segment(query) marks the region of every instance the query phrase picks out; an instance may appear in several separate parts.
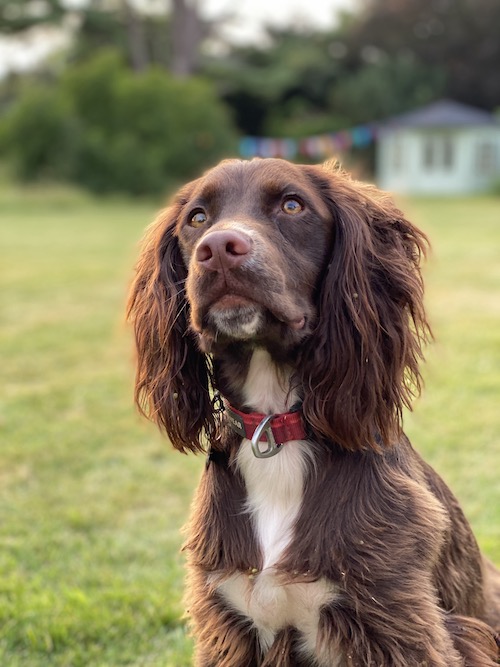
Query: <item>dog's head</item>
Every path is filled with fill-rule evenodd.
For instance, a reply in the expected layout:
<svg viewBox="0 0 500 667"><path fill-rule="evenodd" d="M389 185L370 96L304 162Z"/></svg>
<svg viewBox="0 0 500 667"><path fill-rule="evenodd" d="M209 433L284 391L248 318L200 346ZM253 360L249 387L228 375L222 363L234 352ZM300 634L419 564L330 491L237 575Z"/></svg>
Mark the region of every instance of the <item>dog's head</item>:
<svg viewBox="0 0 500 667"><path fill-rule="evenodd" d="M419 264L427 244L425 236L405 219L389 198L372 187L355 182L335 167L296 166L281 160L225 161L180 191L171 207L162 212L148 231L129 302L129 313L134 321L138 353L137 401L167 432L176 448L198 450L203 429L211 439L216 432L211 397L211 355L222 356L226 348L238 344L266 347L277 359L292 361L303 397L303 414L316 437L334 441L351 450L390 444L398 433L403 408L420 388L419 363L428 328L423 307L423 288Z"/></svg>
<svg viewBox="0 0 500 667"><path fill-rule="evenodd" d="M333 232L328 207L304 170L283 161L224 162L184 192L185 207L177 231L182 256L188 272L186 287L192 329L198 334L201 348L207 352L223 348L224 344L236 340L248 340L265 345L274 343L287 348L296 345L311 333L316 319L315 287L330 251Z"/></svg>

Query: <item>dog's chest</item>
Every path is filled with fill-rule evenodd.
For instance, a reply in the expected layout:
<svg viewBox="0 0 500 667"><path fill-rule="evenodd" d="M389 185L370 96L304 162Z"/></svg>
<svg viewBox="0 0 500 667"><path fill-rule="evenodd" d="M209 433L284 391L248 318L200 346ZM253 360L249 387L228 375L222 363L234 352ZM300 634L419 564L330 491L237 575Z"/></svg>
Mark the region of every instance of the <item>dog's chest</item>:
<svg viewBox="0 0 500 667"><path fill-rule="evenodd" d="M333 586L325 580L310 582L301 581L300 576L306 573L292 573L292 581L283 578L283 574L278 568L284 552L289 547L293 548L294 538L294 524L302 504L303 483L307 458L303 450L309 446L307 442L295 441L285 444L285 449L273 458L264 460L254 458L249 441L243 441L238 458L238 465L246 484L248 496L247 508L251 515L262 555L262 570L233 574L219 586L219 590L232 607L250 619L258 630L261 646L265 651L271 646L278 631L290 625L299 630L304 651L310 655L315 654L320 608L331 601L335 592Z"/></svg>
<svg viewBox="0 0 500 667"><path fill-rule="evenodd" d="M284 553L289 547L293 549L295 521L302 507L305 479L311 464L311 444L304 441L294 441L286 443L278 454L268 459L259 459L254 456L248 440L243 440L237 456L237 466L244 480L247 494L246 509L250 514L262 556L262 570L235 574L218 585L218 590L232 607L250 619L258 630L261 646L265 651L271 646L278 631L288 626L294 627L300 632L303 649L310 655L315 653L319 616L321 607L331 601L335 593L333 586L325 580L310 582L301 581L300 576L306 573L292 573L292 580L284 579L279 567ZM289 408L287 397L278 380L266 366L266 353L254 353L246 386L247 402L266 414L282 412Z"/></svg>
<svg viewBox="0 0 500 667"><path fill-rule="evenodd" d="M247 494L246 509L251 515L256 533L261 549L264 570L277 564L284 550L291 540L294 523L302 504L305 478L309 461L307 442L294 441L284 444L281 451L271 458L261 459L254 457L249 440L243 440L237 456L237 466L244 480ZM263 414L284 413L295 398L288 393L290 375L283 371L279 372L273 364L268 353L263 350L256 350L253 354L244 388L245 402Z"/></svg>

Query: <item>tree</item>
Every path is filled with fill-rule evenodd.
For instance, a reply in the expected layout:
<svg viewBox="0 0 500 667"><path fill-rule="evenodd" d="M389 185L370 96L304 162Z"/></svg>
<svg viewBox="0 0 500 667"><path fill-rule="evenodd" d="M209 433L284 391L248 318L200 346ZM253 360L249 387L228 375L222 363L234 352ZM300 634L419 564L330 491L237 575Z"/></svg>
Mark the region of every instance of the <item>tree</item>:
<svg viewBox="0 0 500 667"><path fill-rule="evenodd" d="M355 125L378 121L428 103L444 94L446 77L442 67L430 67L419 62L409 54L402 53L390 58L383 55L371 62L366 63L344 76L332 90L331 97L331 107L344 119L346 125Z"/></svg>
<svg viewBox="0 0 500 667"><path fill-rule="evenodd" d="M128 0L122 0L122 10L124 15L127 29L130 57L133 69L138 72L144 70L149 63L145 34L144 25L138 13Z"/></svg>
<svg viewBox="0 0 500 667"><path fill-rule="evenodd" d="M80 24L76 41L71 55L73 60L84 61L93 57L98 49L107 48L118 48L125 56L131 68L137 72L142 72L155 61L150 42L150 34L151 24L156 22L157 18L152 19L149 15L139 12L135 4L129 0L87 0L86 4L79 10ZM164 49L167 39L167 22L164 16L162 22Z"/></svg>
<svg viewBox="0 0 500 667"><path fill-rule="evenodd" d="M234 110L238 126L247 134L263 134L271 132L278 135L284 132L295 134L304 131L304 122L311 128L334 128L336 123L329 108L329 99L331 90L341 76L342 66L329 49L330 43L337 38L336 34L306 32L293 29L267 29L267 44L252 46L237 46L232 48L228 56L211 60L205 66L204 73L214 80L223 98Z"/></svg>
<svg viewBox="0 0 500 667"><path fill-rule="evenodd" d="M173 0L173 5L171 27L171 70L177 77L185 77L193 74L198 69L201 43L212 32L212 24L202 19L196 2L185 0Z"/></svg>
<svg viewBox="0 0 500 667"><path fill-rule="evenodd" d="M77 10L72 8L62 0L0 0L0 33L12 35L21 35L32 28L48 25L63 26L65 17L71 12L79 15L79 28L72 56L86 57L94 53L96 48L107 46L121 47L127 55L133 68L139 72L148 65L148 57L142 19L128 0L88 0Z"/></svg>
<svg viewBox="0 0 500 667"><path fill-rule="evenodd" d="M121 191L131 194L158 193L198 174L201 169L234 152L235 136L227 110L217 99L209 83L195 78L180 80L158 68L150 68L140 73L131 72L116 52L100 52L88 62L68 68L59 82L51 86L28 88L0 124L0 150L13 161L20 177L29 180L47 177L74 181L96 192Z"/></svg>
<svg viewBox="0 0 500 667"><path fill-rule="evenodd" d="M72 53L72 58L83 60L94 55L96 49L104 47L120 48L125 53L132 68L138 72L143 71L149 64L156 63L167 67L177 76L184 78L198 72L201 48L205 39L213 34L220 21L206 21L202 17L196 0L173 0L170 11L166 1L164 14L146 12L149 5L145 4L142 11L130 0L88 0L76 10L62 0L0 0L0 34L21 34L31 28L48 24L62 26L65 17L70 11L79 15L79 26L76 43Z"/></svg>
<svg viewBox="0 0 500 667"><path fill-rule="evenodd" d="M500 3L496 0L360 0L360 11L344 15L339 25L328 32L307 32L300 29L270 30L265 44L250 46L232 46L226 56L206 62L204 72L214 80L223 99L233 108L238 125L246 135L301 136L344 128L354 124L380 120L427 103L440 97L448 97L490 110L500 107L500 41L497 34L500 23Z"/></svg>
<svg viewBox="0 0 500 667"><path fill-rule="evenodd" d="M38 0L0 0L0 33L10 35L21 33L34 26L50 24L60 24L67 11L63 1L61 0L45 0L42 3Z"/></svg>
<svg viewBox="0 0 500 667"><path fill-rule="evenodd" d="M492 109L500 105L500 41L497 36L500 23L500 3L496 0L365 0L364 9L349 36L349 58L351 66L358 68L366 48L375 48L390 59L406 54L427 68L441 67L445 73L446 85L444 93L448 96L472 105Z"/></svg>

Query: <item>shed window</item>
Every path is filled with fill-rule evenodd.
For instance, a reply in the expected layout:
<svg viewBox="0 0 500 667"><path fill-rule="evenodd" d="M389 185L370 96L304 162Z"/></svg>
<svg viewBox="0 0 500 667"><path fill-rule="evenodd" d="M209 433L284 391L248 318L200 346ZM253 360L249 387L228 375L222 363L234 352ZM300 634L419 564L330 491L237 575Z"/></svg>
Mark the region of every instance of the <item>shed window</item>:
<svg viewBox="0 0 500 667"><path fill-rule="evenodd" d="M400 170L403 166L403 147L401 137L398 135L396 135L393 140L393 151L392 155L393 161L393 166L394 170Z"/></svg>
<svg viewBox="0 0 500 667"><path fill-rule="evenodd" d="M423 155L423 163L425 168L430 169L442 169L449 170L453 168L454 160L454 148L453 137L450 135L429 135L424 138Z"/></svg>
<svg viewBox="0 0 500 667"><path fill-rule="evenodd" d="M454 156L454 148L453 141L451 136L443 136L441 142L442 140L442 164L444 168L449 169L453 168Z"/></svg>
<svg viewBox="0 0 500 667"><path fill-rule="evenodd" d="M477 145L477 152L476 159L478 172L483 175L489 175L495 172L497 167L497 148L493 143L485 141Z"/></svg>
<svg viewBox="0 0 500 667"><path fill-rule="evenodd" d="M435 164L436 160L435 151L435 139L431 137L427 137L424 141L424 149L423 160L425 168L432 168Z"/></svg>

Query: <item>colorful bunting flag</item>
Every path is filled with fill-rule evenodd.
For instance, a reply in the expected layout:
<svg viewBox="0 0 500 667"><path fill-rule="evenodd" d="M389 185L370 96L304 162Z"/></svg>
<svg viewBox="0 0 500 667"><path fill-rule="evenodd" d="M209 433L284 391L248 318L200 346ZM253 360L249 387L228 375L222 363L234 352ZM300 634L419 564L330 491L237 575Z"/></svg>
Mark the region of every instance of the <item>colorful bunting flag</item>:
<svg viewBox="0 0 500 667"><path fill-rule="evenodd" d="M290 138L255 137L249 136L242 137L240 141L239 152L243 158L260 157L279 157L287 159L293 159L299 155L313 159L322 159L330 157L340 152L348 150L352 147L362 148L371 144L376 139L376 129L374 125L361 125L353 128L331 133L306 137L298 140Z"/></svg>

